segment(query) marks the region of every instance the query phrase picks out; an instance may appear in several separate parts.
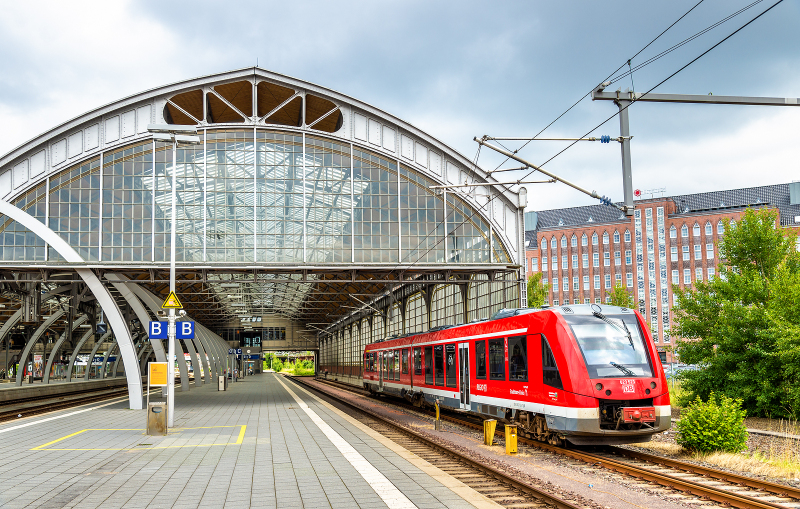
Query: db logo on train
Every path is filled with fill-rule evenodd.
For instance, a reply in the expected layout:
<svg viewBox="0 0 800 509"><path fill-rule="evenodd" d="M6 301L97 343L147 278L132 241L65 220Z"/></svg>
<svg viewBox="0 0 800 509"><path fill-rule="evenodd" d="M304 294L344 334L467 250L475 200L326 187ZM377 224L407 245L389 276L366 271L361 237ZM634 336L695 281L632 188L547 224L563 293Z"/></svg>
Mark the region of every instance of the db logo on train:
<svg viewBox="0 0 800 509"><path fill-rule="evenodd" d="M635 381L631 379L621 379L620 381L622 388L622 392L625 393L634 393L635 391Z"/></svg>

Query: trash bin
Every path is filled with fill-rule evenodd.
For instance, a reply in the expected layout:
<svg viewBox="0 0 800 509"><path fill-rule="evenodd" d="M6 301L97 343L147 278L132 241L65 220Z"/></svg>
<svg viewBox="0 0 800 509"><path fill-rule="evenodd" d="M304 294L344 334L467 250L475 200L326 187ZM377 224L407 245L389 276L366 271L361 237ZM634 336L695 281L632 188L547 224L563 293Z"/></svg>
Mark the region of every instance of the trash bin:
<svg viewBox="0 0 800 509"><path fill-rule="evenodd" d="M225 391L227 387L227 378L224 376L218 376L218 391Z"/></svg>
<svg viewBox="0 0 800 509"><path fill-rule="evenodd" d="M27 377L27 383L32 384L34 383L34 375L32 374L28 374Z"/></svg>
<svg viewBox="0 0 800 509"><path fill-rule="evenodd" d="M167 406L166 402L152 402L148 404L147 421L147 435L154 436L163 436L167 434Z"/></svg>

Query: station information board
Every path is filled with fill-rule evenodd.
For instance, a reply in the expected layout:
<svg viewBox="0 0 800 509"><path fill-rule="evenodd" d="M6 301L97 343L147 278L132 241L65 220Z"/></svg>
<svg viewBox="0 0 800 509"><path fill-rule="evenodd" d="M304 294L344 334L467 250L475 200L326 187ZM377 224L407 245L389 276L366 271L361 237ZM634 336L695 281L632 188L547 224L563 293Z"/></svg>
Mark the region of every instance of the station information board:
<svg viewBox="0 0 800 509"><path fill-rule="evenodd" d="M149 382L149 386L163 387L168 385L168 362L148 362L149 370L148 376Z"/></svg>

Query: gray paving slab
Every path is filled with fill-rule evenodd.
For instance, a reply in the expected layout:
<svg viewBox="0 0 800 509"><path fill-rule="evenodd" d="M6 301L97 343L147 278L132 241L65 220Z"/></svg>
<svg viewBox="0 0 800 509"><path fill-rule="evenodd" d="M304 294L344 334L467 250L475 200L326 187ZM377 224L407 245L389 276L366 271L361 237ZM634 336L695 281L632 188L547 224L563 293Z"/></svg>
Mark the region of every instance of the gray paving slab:
<svg viewBox="0 0 800 509"><path fill-rule="evenodd" d="M143 434L145 411L128 410L126 400L101 405L96 404L0 425L0 456L20 459L16 466L0 471L0 507L11 509L41 507L98 508L181 507L285 507L388 508L374 488L272 374L254 375L230 385L227 392L218 392L214 383L176 394L175 427L167 437L153 437ZM473 507L468 502L387 447L308 394L288 384L300 400L385 477L419 507L442 508Z"/></svg>

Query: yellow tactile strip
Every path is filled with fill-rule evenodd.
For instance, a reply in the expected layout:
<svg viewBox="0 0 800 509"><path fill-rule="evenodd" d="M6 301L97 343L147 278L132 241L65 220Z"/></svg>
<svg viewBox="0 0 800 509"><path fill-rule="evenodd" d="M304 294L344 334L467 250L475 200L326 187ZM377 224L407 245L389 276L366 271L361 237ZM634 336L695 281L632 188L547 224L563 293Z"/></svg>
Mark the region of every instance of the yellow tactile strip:
<svg viewBox="0 0 800 509"><path fill-rule="evenodd" d="M131 450L165 449L180 448L205 447L237 445L241 445L243 441L247 425L233 425L231 426L215 426L184 428L173 428L170 432L175 433L182 431L205 429L228 428L240 428L237 440L234 442L207 444L191 444L162 446L144 447L139 446L119 448L54 448L49 446L71 438L86 432L99 431L128 431L143 432L143 429L111 429L87 428L33 448L30 450L55 451L72 451Z"/></svg>

